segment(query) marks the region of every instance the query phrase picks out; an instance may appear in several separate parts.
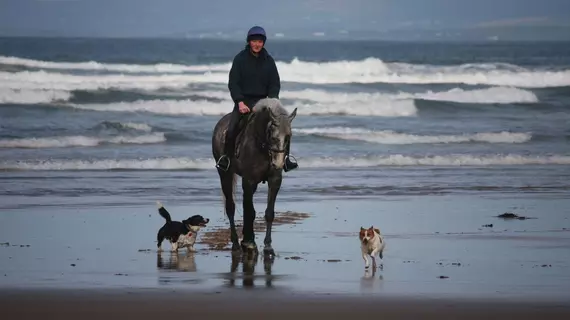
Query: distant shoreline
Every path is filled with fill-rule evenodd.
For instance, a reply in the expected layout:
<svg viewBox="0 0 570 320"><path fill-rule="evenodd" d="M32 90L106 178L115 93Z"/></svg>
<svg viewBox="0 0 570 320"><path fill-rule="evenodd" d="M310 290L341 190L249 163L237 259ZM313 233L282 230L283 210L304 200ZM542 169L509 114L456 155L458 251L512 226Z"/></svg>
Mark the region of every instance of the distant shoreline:
<svg viewBox="0 0 570 320"><path fill-rule="evenodd" d="M439 44L443 43L448 44L483 44L487 45L492 44L502 45L507 44L557 43L565 44L570 43L570 39L563 39L557 40L540 38L538 39L500 39L496 40L490 39L386 39L374 37L369 38L365 37L360 38L354 37L346 37L339 38L315 36L311 37L272 37L271 42L285 43L290 42L354 42L391 43L405 43ZM232 43L244 43L243 39L236 38L196 37L172 36L118 36L114 37L110 36L68 36L62 35L58 36L46 35L12 35L0 34L0 39L54 39L77 40L144 40L195 41Z"/></svg>

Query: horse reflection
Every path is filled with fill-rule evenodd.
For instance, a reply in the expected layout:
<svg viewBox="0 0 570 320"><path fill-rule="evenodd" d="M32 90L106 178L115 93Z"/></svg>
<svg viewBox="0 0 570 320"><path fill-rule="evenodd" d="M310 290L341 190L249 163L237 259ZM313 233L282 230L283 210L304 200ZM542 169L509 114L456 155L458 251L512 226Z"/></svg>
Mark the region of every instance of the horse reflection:
<svg viewBox="0 0 570 320"><path fill-rule="evenodd" d="M265 287L269 288L273 287L272 280L273 282L272 269L274 258L265 255L253 254L247 255L231 255L231 264L229 282L229 287L235 287L236 285L237 272L240 262L242 265L242 287L252 288L255 287L255 282L256 278L255 273L255 269L260 258L263 260L264 272L265 283Z"/></svg>
<svg viewBox="0 0 570 320"><path fill-rule="evenodd" d="M179 253L167 253L168 257L167 259L162 257L160 251L157 255L157 266L159 269L170 270L174 270L186 272L196 272L197 270L195 259L195 255L192 253L186 255L182 255Z"/></svg>

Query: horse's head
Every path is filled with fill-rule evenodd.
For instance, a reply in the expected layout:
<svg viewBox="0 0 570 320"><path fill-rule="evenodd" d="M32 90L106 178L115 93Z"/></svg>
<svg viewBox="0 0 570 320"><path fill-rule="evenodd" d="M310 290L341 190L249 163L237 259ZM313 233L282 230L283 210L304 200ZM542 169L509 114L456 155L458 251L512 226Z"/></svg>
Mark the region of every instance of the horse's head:
<svg viewBox="0 0 570 320"><path fill-rule="evenodd" d="M284 167L285 159L285 154L289 146L292 134L291 124L296 115L297 109L296 107L290 115L287 111L281 104L278 99L264 99L259 101L254 108L254 112L259 111L267 112L268 115L266 125L263 129L265 138L265 147L269 154L271 165L273 169L280 170Z"/></svg>

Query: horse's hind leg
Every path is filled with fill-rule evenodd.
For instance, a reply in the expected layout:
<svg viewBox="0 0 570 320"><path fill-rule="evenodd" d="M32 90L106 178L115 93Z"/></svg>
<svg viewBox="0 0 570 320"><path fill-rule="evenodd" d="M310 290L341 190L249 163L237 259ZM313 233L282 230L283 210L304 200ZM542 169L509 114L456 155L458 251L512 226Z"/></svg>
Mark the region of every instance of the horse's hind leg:
<svg viewBox="0 0 570 320"><path fill-rule="evenodd" d="M233 197L234 182L234 178L233 173L229 172L220 172L221 185L225 200L225 210L228 217L230 223L230 227L232 247L232 250L234 253L242 251L240 247L234 219L235 213L235 203Z"/></svg>
<svg viewBox="0 0 570 320"><path fill-rule="evenodd" d="M268 198L267 207L265 212L266 228L266 236L264 242L264 255L274 256L275 253L272 247L272 222L273 224L275 214L274 209L277 196L281 186L282 180L281 174L273 176L268 179Z"/></svg>
<svg viewBox="0 0 570 320"><path fill-rule="evenodd" d="M257 184L253 184L246 180L247 179L242 179L243 199L243 209L244 215L243 232L243 236L242 247L245 252L257 254L257 246L255 242L254 225L255 218L256 214L253 202L253 196L257 189Z"/></svg>

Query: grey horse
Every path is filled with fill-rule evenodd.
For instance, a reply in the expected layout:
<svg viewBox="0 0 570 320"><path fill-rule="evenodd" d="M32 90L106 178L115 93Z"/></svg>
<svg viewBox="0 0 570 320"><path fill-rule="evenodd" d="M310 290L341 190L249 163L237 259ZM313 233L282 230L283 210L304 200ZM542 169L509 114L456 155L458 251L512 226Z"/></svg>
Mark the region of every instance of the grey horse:
<svg viewBox="0 0 570 320"><path fill-rule="evenodd" d="M291 124L297 113L297 108L290 115L278 99L266 98L258 101L247 116L242 119L240 125L241 129L236 139L236 154L231 162L230 168L226 171L218 169L225 205L225 211L230 223L232 248L233 253L258 253L254 232L254 222L256 214L253 202L253 196L260 182L268 182L268 193L267 206L265 211L266 231L264 242L264 256L274 256L271 234L275 214L274 210L276 198L282 184L282 173L285 161L285 153L292 137ZM225 134L230 120L229 112L219 120L215 126L212 138L212 151L216 162L223 153L224 147ZM235 210L234 193L238 175L242 178L243 202L243 237L240 248L234 218Z"/></svg>

